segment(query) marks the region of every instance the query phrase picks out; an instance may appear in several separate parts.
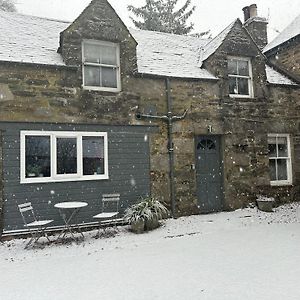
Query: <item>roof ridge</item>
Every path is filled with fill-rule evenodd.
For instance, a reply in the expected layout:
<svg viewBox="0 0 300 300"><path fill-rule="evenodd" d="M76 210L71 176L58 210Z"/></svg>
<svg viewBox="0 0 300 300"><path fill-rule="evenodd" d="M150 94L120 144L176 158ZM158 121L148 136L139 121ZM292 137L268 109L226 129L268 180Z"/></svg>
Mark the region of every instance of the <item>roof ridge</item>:
<svg viewBox="0 0 300 300"><path fill-rule="evenodd" d="M211 39L200 38L190 35L183 35L171 33L157 31L151 30L138 29L136 28L128 27L129 31L134 30L132 31L147 32L151 32L156 34L172 36L184 37L191 38L204 41L211 41Z"/></svg>
<svg viewBox="0 0 300 300"><path fill-rule="evenodd" d="M51 18L43 17L32 15L25 14L17 12L11 12L1 11L0 9L0 14L7 15L16 15L29 18L36 19L51 21L56 22L69 24L73 22L72 21L62 20Z"/></svg>
<svg viewBox="0 0 300 300"><path fill-rule="evenodd" d="M240 20L237 18L227 26L217 35L211 40L206 44L200 48L200 53L201 57L200 57L199 61L201 64L215 52L220 46L223 42L226 37L229 33L236 22ZM216 45L213 44L216 43ZM223 36L224 34L224 38ZM211 46L211 50L210 48Z"/></svg>
<svg viewBox="0 0 300 300"><path fill-rule="evenodd" d="M233 26L238 19L234 19L236 20L232 22L227 26L218 34L205 45L205 46L209 46L209 44L215 41L218 37L222 35L223 31L224 32Z"/></svg>

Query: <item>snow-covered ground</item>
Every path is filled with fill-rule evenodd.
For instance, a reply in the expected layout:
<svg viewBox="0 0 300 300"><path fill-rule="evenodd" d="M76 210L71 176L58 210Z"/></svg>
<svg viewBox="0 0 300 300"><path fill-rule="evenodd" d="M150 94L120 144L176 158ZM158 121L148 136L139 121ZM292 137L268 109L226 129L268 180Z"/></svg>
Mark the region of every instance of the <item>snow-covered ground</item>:
<svg viewBox="0 0 300 300"><path fill-rule="evenodd" d="M254 208L215 214L186 217L175 220L167 220L162 227L154 231L140 235L132 234L122 227L116 237L94 239L95 232L87 232L85 241L79 244L60 245L54 244L41 249L24 250L25 240L14 240L0 244L0 299L11 300L32 300L53 299L57 300L122 299L183 299L242 300L246 299L257 300L281 300L300 299L300 205L296 203L280 207L273 213L263 213Z"/></svg>

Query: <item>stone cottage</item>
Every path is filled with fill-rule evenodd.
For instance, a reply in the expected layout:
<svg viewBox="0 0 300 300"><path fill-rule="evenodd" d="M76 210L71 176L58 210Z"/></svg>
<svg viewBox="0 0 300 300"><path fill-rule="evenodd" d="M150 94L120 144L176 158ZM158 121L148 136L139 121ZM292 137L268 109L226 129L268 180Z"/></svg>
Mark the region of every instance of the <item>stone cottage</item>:
<svg viewBox="0 0 300 300"><path fill-rule="evenodd" d="M90 223L103 193L121 193L121 211L133 203L150 194L165 201L175 216L239 208L254 200L257 193L275 196L277 201L289 201L300 180L299 96L300 91L296 78L278 68L261 50L267 45L266 29L267 21L257 16L256 4L244 8L245 22L236 19L217 36L209 40L193 37L130 29L126 27L107 0L94 0L73 23L15 14L0 12L1 35L0 52L0 83L1 191L0 204L2 229L8 234L22 229L22 221L17 208L18 204L31 201L39 214L55 220L55 227L62 224L54 205L59 201L84 200L89 206L79 216L79 222Z"/></svg>
<svg viewBox="0 0 300 300"><path fill-rule="evenodd" d="M300 80L300 15L287 27L272 41L264 48L263 52L267 56L268 60L272 63L283 72L284 72L299 82Z"/></svg>

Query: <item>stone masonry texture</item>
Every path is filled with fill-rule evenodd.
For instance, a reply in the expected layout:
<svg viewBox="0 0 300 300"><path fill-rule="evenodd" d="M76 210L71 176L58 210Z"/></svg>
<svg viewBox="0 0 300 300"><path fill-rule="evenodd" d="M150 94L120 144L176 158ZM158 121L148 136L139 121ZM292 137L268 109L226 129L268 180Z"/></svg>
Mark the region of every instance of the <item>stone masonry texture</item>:
<svg viewBox="0 0 300 300"><path fill-rule="evenodd" d="M220 135L222 143L224 202L224 209L234 209L243 207L254 201L258 193L276 197L276 202L291 201L295 190L300 183L300 90L296 87L271 85L266 82L265 59L240 22L236 22L231 32L216 52L205 61L204 67L220 80L190 80L170 78L173 113L179 115L188 108L187 118L175 124L173 129L175 156L175 176L177 208L179 215L200 213L196 192L197 186L195 170L192 166L196 163L195 140L196 135ZM61 34L61 45L59 50L68 66L60 68L12 63L1 63L0 76L0 89L5 90L4 98L0 99L0 120L4 121L77 123L123 125L159 125L159 132L150 136L151 193L170 205L169 192L169 170L167 144L167 126L159 121L136 120L135 115L136 111L145 112L151 105L159 115L167 113L166 87L164 78L137 75L136 43L124 25L106 1L93 1L77 20ZM115 93L84 90L82 86L82 61L81 45L83 39L103 40L119 43L121 51L121 92ZM290 133L292 148L293 186L270 187L267 133ZM254 98L229 98L227 67L228 56L237 56L250 57L252 65ZM212 126L212 132L208 134L207 127Z"/></svg>
<svg viewBox="0 0 300 300"><path fill-rule="evenodd" d="M299 83L300 81L300 38L299 36L289 41L282 45L281 45L274 50L269 53L266 54L271 62L293 78L295 78Z"/></svg>

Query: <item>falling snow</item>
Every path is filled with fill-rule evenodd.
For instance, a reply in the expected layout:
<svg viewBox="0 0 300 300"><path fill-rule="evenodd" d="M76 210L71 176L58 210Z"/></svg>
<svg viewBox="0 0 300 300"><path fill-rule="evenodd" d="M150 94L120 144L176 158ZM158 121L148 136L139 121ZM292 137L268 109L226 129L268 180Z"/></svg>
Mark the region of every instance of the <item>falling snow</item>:
<svg viewBox="0 0 300 300"><path fill-rule="evenodd" d="M61 245L53 244L41 249L24 250L25 240L14 240L0 244L0 281L6 286L1 291L1 297L6 300L38 300L42 299L69 300L93 299L114 300L156 299L161 300L202 299L225 300L239 299L248 300L300 299L300 291L298 282L300 277L300 256L299 247L300 205L295 203L277 208L274 213L265 213L253 208L215 214L185 217L174 220L167 220L163 226L156 230L142 235L136 235L127 231L127 227L120 227L115 237L94 239L95 231L85 232L85 242Z"/></svg>

